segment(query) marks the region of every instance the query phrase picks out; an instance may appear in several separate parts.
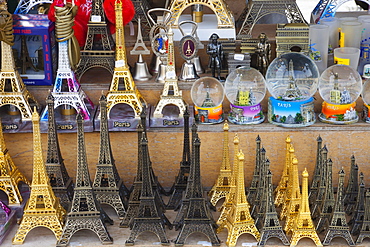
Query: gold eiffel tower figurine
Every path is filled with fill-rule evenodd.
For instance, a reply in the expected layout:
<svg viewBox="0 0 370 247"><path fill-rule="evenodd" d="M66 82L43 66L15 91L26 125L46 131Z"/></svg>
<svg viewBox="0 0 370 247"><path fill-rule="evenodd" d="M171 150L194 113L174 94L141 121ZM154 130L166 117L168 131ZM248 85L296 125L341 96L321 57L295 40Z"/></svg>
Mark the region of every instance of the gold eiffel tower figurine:
<svg viewBox="0 0 370 247"><path fill-rule="evenodd" d="M309 206L308 193L308 179L309 175L306 169L302 172L302 193L300 205L298 214L295 221L293 229L293 234L291 238L291 247L295 247L300 239L305 238L309 238L313 240L317 247L321 247L323 246L319 238L312 220Z"/></svg>
<svg viewBox="0 0 370 247"><path fill-rule="evenodd" d="M294 153L294 149L292 144L290 144L289 151L289 156L286 157L290 159L290 165L289 163L288 169L289 179L288 179L283 200L282 208L280 214L280 218L281 220L285 219L288 213L288 209L290 201L292 195L293 181L293 166L292 162L294 157L295 157ZM296 177L298 177L298 173L297 172ZM299 182L298 185L299 187Z"/></svg>
<svg viewBox="0 0 370 247"><path fill-rule="evenodd" d="M116 0L115 4L116 22L116 58L114 72L109 91L107 95L107 115L109 119L110 112L114 106L121 103L129 105L134 111L134 117L139 118L143 108L144 100L137 88L136 89L135 83L129 68L127 60L126 53L123 22L122 11L122 3L120 0Z"/></svg>
<svg viewBox="0 0 370 247"><path fill-rule="evenodd" d="M8 205L13 206L18 206L22 203L23 199L18 187L19 182L23 182L29 185L30 183L24 175L20 172L18 168L14 163L6 147L2 129L2 125L0 121L0 181L0 188L3 192L7 194L8 198Z"/></svg>
<svg viewBox="0 0 370 247"><path fill-rule="evenodd" d="M228 230L228 235L226 243L228 247L232 247L236 245L238 237L246 233L253 235L258 242L260 239L260 234L258 230L255 225L254 221L250 214L249 210L250 206L246 199L244 177L244 155L241 150L237 155L238 160L238 164L235 168L236 174L236 195L234 199L229 213L226 218L226 227Z"/></svg>
<svg viewBox="0 0 370 247"><path fill-rule="evenodd" d="M223 158L218 177L215 184L213 186L209 193L210 199L211 197L210 201L213 206L216 206L217 202L222 198L226 197L227 195L230 191L232 176L232 171L230 163L229 152L229 136L228 132L229 128L229 125L226 120L223 127L224 132L223 149Z"/></svg>
<svg viewBox="0 0 370 247"><path fill-rule="evenodd" d="M57 240L61 237L64 225L64 219L66 212L60 203L58 198L56 197L50 184L50 180L48 176L43 158L40 129L39 120L39 115L35 108L32 115L33 129L33 177L31 187L31 192L30 197L25 207L24 213L18 230L13 239L13 244L23 244L27 234L33 229L41 226L50 229L54 234Z"/></svg>
<svg viewBox="0 0 370 247"><path fill-rule="evenodd" d="M284 204L284 200L289 179L289 168L291 163L291 159L289 151L290 147L291 140L289 136L286 139L286 158L283 170L283 175L282 173L281 179L276 189L275 190L275 204L278 208L279 207Z"/></svg>

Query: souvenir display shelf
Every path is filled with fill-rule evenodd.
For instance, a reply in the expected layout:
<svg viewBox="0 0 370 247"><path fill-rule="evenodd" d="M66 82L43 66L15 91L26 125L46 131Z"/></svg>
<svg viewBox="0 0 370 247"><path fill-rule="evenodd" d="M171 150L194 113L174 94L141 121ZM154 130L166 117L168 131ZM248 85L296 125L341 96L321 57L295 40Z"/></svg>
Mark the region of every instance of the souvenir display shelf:
<svg viewBox="0 0 370 247"><path fill-rule="evenodd" d="M230 124L230 146L234 134L238 133L240 140L240 147L245 155L245 183L248 188L252 179L255 160L255 139L259 134L271 164L272 182L276 187L282 174L285 160L285 140L288 135L291 137L299 163L298 168L300 175L306 166L309 174L309 181L312 182L316 156L316 138L320 135L328 148L330 157L333 161L333 186L337 186L336 175L342 166L346 173L345 183L347 184L350 171L351 155L355 155L359 170L366 173L369 157L366 149L370 143L368 136L370 129L368 124L361 120L357 123L349 125L333 125L317 122L309 127L297 128L284 128L265 122L258 125L240 125ZM169 190L178 172L183 146L183 128L150 128L148 132L149 147L153 170L158 174L158 179L165 189ZM222 159L222 139L223 123L214 125L198 125L198 133L202 144L200 150L202 182L205 191L209 191L217 178ZM136 173L137 161L137 132L111 132L110 136L112 148L118 172L127 187L131 187ZM32 133L4 133L5 142L14 162L23 174L30 179L32 175ZM107 93L111 79L110 72L97 68L84 74L80 82L89 98L97 105L102 92ZM59 133L59 142L65 165L70 176L75 180L77 151L76 133ZM99 132L85 133L87 158L89 164L90 174L94 174L99 153ZM38 242L42 246L55 246L55 239L51 232L45 228L38 228L29 234L23 246L35 246ZM136 86L150 105L155 105L162 91L163 84L152 81L145 82L136 82ZM114 240L113 244L104 246L123 246L125 241L129 236L131 230L119 228L119 221L117 217L113 216L114 226L107 226ZM70 246L102 246L97 237L89 237L92 233L84 230L77 233L71 240ZM44 103L50 87L46 86L26 86L32 95L39 101ZM159 246L158 240L154 234L142 234L134 246ZM194 234L189 237L185 246L203 246L199 241L209 241L203 234ZM179 82L179 89L183 91L184 100L191 105L190 91L192 82ZM237 246L249 246L256 245L255 239L248 233L239 238ZM261 25L253 31L257 34L263 29L273 43L274 35L273 29L277 25ZM320 112L322 100L319 93L315 93L315 114ZM227 230L217 235L222 242L220 246L226 246ZM341 239L334 239L330 245L335 246L347 246L346 242ZM41 134L44 156L47 150L47 134ZM314 246L313 242L308 239L302 239L297 246ZM203 49L199 52L205 68L208 61L208 57ZM179 232L172 230L167 230L168 238L173 241ZM167 210L166 214L171 222L177 214L171 210ZM268 245L283 246L280 240L269 240ZM229 103L225 97L223 104L224 112L229 112ZM357 111L362 112L363 100L357 99ZM14 228L5 240L9 245L15 232ZM268 94L262 102L262 106L266 115ZM137 56L129 56L129 64L133 66ZM136 42L132 40L126 44L129 51ZM114 215L113 209L106 206L107 214ZM178 55L176 65L182 65L181 59ZM370 244L370 240L366 239L361 246ZM151 55L143 57L150 63ZM268 33L264 30L269 26ZM163 198L168 201L168 196ZM169 246L175 246L173 242ZM218 211L213 214L218 215Z"/></svg>

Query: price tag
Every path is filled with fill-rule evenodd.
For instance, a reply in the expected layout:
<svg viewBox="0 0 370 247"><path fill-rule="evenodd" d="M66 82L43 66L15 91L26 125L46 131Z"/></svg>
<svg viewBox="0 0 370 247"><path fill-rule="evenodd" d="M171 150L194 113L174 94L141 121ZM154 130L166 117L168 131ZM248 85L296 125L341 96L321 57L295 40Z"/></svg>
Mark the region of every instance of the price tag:
<svg viewBox="0 0 370 247"><path fill-rule="evenodd" d="M91 18L91 22L101 22L101 16L97 15L92 15Z"/></svg>
<svg viewBox="0 0 370 247"><path fill-rule="evenodd" d="M166 74L166 78L175 78L176 76L176 75L175 71L167 71Z"/></svg>
<svg viewBox="0 0 370 247"><path fill-rule="evenodd" d="M244 54L234 54L234 60L243 61L244 59Z"/></svg>
<svg viewBox="0 0 370 247"><path fill-rule="evenodd" d="M119 61L115 61L115 66L116 68L121 67L125 66L124 65L124 61L122 60L117 60Z"/></svg>

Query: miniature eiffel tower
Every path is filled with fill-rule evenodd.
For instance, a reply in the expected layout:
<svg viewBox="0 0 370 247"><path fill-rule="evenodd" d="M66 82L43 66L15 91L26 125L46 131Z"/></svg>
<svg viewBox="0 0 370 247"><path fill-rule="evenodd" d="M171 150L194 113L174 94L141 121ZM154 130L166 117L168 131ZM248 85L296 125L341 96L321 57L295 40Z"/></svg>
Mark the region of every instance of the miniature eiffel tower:
<svg viewBox="0 0 370 247"><path fill-rule="evenodd" d="M150 54L150 52L148 48L146 46L143 40L141 26L141 19L139 16L137 21L138 23L137 39L135 43L134 47L130 52L131 55L139 55ZM140 46L142 49L139 50Z"/></svg>
<svg viewBox="0 0 370 247"><path fill-rule="evenodd" d="M50 183L56 196L60 198L60 202L67 211L69 207L73 198L73 189L74 185L66 169L61 153L58 138L56 127L56 121L54 115L54 98L50 92L46 101L48 109L48 147L46 163L46 170L48 175L50 179Z"/></svg>
<svg viewBox="0 0 370 247"><path fill-rule="evenodd" d="M138 212L133 221L133 225L132 230L130 236L128 240L126 240L126 245L133 245L135 240L138 236L140 234L147 231L150 231L156 234L161 242L162 245L168 245L169 243L165 232L164 225L168 220L163 213L160 206L158 206L155 197L155 192L153 191L152 178L151 179L152 173L150 167L150 163L148 149L148 144L144 131L141 141L142 165L142 186L139 205Z"/></svg>
<svg viewBox="0 0 370 247"><path fill-rule="evenodd" d="M176 75L175 64L175 55L173 39L173 32L171 26L167 33L168 40L167 57L167 65L166 74L164 82L164 86L163 91L160 97L160 100L155 108L153 116L156 118L160 118L164 116L162 112L164 108L168 105L174 105L178 107L179 111L179 118L182 118L186 107L186 103L184 101L182 97L182 91L179 90L178 85L178 79Z"/></svg>
<svg viewBox="0 0 370 247"><path fill-rule="evenodd" d="M84 48L81 52L81 59L76 70L76 75L80 80L83 74L91 68L100 67L104 68L113 74L114 67L115 61L114 42L109 29L107 25L106 18L103 8L103 4L104 0L92 0L91 5L91 13L89 21L87 25L87 33Z"/></svg>
<svg viewBox="0 0 370 247"><path fill-rule="evenodd" d="M325 245L329 245L332 240L336 237L341 237L345 239L351 247L355 245L349 230L349 226L347 225L345 212L344 211L344 179L345 173L343 167L339 172L338 190L337 195L334 211L329 227L325 234L325 237L323 243Z"/></svg>
<svg viewBox="0 0 370 247"><path fill-rule="evenodd" d="M26 88L22 80L16 67L12 49L14 43L13 26L13 19L11 14L7 10L6 1L2 1L0 8L1 34L0 38L1 44L1 62L0 85L0 107L10 104L16 107L20 112L22 121L31 121L32 113L31 106L38 106L36 99L32 96Z"/></svg>
<svg viewBox="0 0 370 247"><path fill-rule="evenodd" d="M259 135L258 135L256 139L256 159L254 171L252 180L251 185L248 191L247 201L251 204L253 205L255 196L260 180L260 175L261 157L260 159L261 153L260 154L261 146L261 139Z"/></svg>
<svg viewBox="0 0 370 247"><path fill-rule="evenodd" d="M252 199L253 203L254 204L250 203L251 207L252 205L251 216L256 220L259 210L260 209L264 210L260 205L262 197L263 197L263 193L265 189L265 173L267 172L266 167L266 150L262 147L260 151L260 166L259 168L260 180L258 184L257 191L255 195L255 198Z"/></svg>
<svg viewBox="0 0 370 247"><path fill-rule="evenodd" d="M318 236L314 225L312 220L309 206L308 195L308 179L309 175L306 169L302 172L302 191L301 202L299 208L299 212L295 220L294 226L292 230L293 234L291 238L291 242L290 246L295 247L301 238L309 238L319 247L323 246Z"/></svg>
<svg viewBox="0 0 370 247"><path fill-rule="evenodd" d="M304 206L300 203L302 203L302 198L300 190L299 182L298 167L298 160L295 158L293 158L292 163L292 180L293 178L292 184L292 188L291 197L289 201L289 204L287 208L286 220L284 228L285 232L288 234L293 231L295 222L296 221L299 214L300 208L300 207ZM308 200L308 196L306 199Z"/></svg>
<svg viewBox="0 0 370 247"><path fill-rule="evenodd" d="M229 124L225 121L223 128L224 132L223 147L223 158L218 177L215 184L213 186L209 193L211 205L216 206L217 202L222 198L226 197L226 196L230 191L230 190L232 171L230 163L229 150L229 136L228 132L229 128Z"/></svg>
<svg viewBox="0 0 370 247"><path fill-rule="evenodd" d="M67 105L73 108L83 116L84 120L90 120L91 118L88 108L85 102L86 100L93 108L94 105L81 88L73 70L74 65L74 61L70 59L73 55L69 48L73 42L77 42L75 38L71 24L74 20L73 12L74 6L66 5L62 7L55 6L56 24L56 39L58 43L58 67L52 94L54 98L54 109L62 105ZM42 115L41 119L46 121L48 113L46 108ZM74 38L67 39L70 35ZM79 56L79 50L75 51Z"/></svg>
<svg viewBox="0 0 370 247"><path fill-rule="evenodd" d="M20 60L21 72L22 74L26 74L27 73L27 69L30 68L34 70L34 71L38 71L38 70L34 65L30 57L27 45L26 37L25 35L21 35L21 53Z"/></svg>
<svg viewBox="0 0 370 247"><path fill-rule="evenodd" d="M72 236L79 230L86 229L93 231L99 238L103 244L112 244L113 241L107 230L103 221L106 219L110 220L101 207L95 196L90 178L87 161L85 140L83 126L83 116L79 113L76 118L77 118L77 171L72 206L69 213L67 214L67 218L63 233L57 243L57 246L67 246Z"/></svg>
<svg viewBox="0 0 370 247"><path fill-rule="evenodd" d="M227 246L235 246L239 237L243 234L248 233L254 236L258 242L260 239L260 234L254 223L254 221L250 214L249 210L250 206L246 198L244 180L244 155L241 150L237 155L238 159L238 163L235 168L236 174L236 195L234 199L229 213L226 218L226 227L228 230L228 236L226 242Z"/></svg>
<svg viewBox="0 0 370 247"><path fill-rule="evenodd" d="M311 212L312 217L315 221L320 215L321 207L323 204L323 202L326 190L327 180L327 161L328 163L327 154L328 150L327 149L325 144L321 151L321 169L322 167L321 174L320 185L318 190L316 199L312 207Z"/></svg>
<svg viewBox="0 0 370 247"><path fill-rule="evenodd" d="M139 31L144 33L144 38L147 40L149 40L149 34L151 27L151 23L149 20L147 12L151 7L148 0L133 0L132 2L134 6L135 10L135 15L132 20L138 23L140 23L139 22L143 24L140 29L142 29Z"/></svg>
<svg viewBox="0 0 370 247"><path fill-rule="evenodd" d="M5 144L1 121L0 124L0 171L1 169L0 178L0 188L3 192L7 194L8 198L8 205L13 206L18 206L22 203L23 199L18 187L18 183L21 181L29 185L31 184L24 175L20 172L18 168L14 163L11 157Z"/></svg>
<svg viewBox="0 0 370 247"><path fill-rule="evenodd" d="M316 228L317 232L320 233L327 229L328 229L335 205L334 190L332 183L332 159L331 161L330 157L326 163L327 164L326 173L327 173L326 180L326 189L324 197L322 202L322 206L320 207L319 218Z"/></svg>
<svg viewBox="0 0 370 247"><path fill-rule="evenodd" d="M294 179L298 177L298 174L293 174L293 163L292 165L293 158L295 158L294 152L295 152L292 144L290 144L289 152L290 162L288 174L289 174L289 179L287 182L287 184L285 194L283 200L284 198L284 202L282 205L280 213L280 219L282 220L286 218L287 217L290 201L292 197L293 187L293 183ZM297 183L298 185L299 187L299 183Z"/></svg>
<svg viewBox="0 0 370 247"><path fill-rule="evenodd" d="M364 175L361 171L360 176L360 181L359 185L358 194L355 207L353 212L351 220L347 224L352 225L351 234L356 235L358 235L361 229L361 227L363 223L365 211L365 185L363 179L364 179Z"/></svg>
<svg viewBox="0 0 370 247"><path fill-rule="evenodd" d="M200 140L196 133L196 136L193 142L192 163L190 170L189 180L190 184L188 183L189 188L187 188L187 192L189 196L188 208L184 216L183 223L181 226L181 229L175 241L175 245L180 246L184 245L186 240L188 236L195 232L199 232L203 234L208 237L212 245L220 245L220 242L215 232L214 227L214 222L205 198L204 199L202 184L201 185L200 162Z"/></svg>
<svg viewBox="0 0 370 247"><path fill-rule="evenodd" d="M267 188L268 190L266 178L267 178L267 172L270 168L270 162L268 158L264 158L264 162L262 162L262 165L263 169L261 169L261 174L263 177L263 179L260 184L259 188L260 192L257 195L257 197L254 205L251 211L251 215L255 220L255 224L258 230L262 228L263 221L267 207L267 202L265 194L267 193Z"/></svg>
<svg viewBox="0 0 370 247"><path fill-rule="evenodd" d="M54 194L47 175L45 164L43 158L41 139L39 120L39 115L35 109L32 115L33 131L33 148L34 152L33 157L33 177L31 187L31 192L30 197L26 205L20 225L13 239L13 244L23 244L27 234L33 229L41 226L50 229L54 234L57 240L59 240L63 232L64 220L66 213L65 209L61 205L58 198Z"/></svg>
<svg viewBox="0 0 370 247"><path fill-rule="evenodd" d="M306 22L295 0L277 0L273 1L265 0L252 0L247 2L248 3L237 22L242 23L239 31L237 37L241 38L244 37L251 37L252 33L252 30L259 20L269 14L274 13L280 14L286 16L288 23L306 23Z"/></svg>
<svg viewBox="0 0 370 247"><path fill-rule="evenodd" d="M322 168L321 150L322 148L322 138L319 136L317 139L317 146L316 159L316 163L314 171L314 174L311 186L309 192L309 198L310 206L312 206L316 200L317 195L320 184Z"/></svg>
<svg viewBox="0 0 370 247"><path fill-rule="evenodd" d="M358 165L356 164L355 157L353 154L351 157L351 164L350 175L346 190L344 197L344 201L345 211L347 215L351 215L354 209L357 200L358 190Z"/></svg>
<svg viewBox="0 0 370 247"><path fill-rule="evenodd" d="M280 239L284 245L289 245L289 241L282 228L280 224L274 203L273 196L272 173L268 169L266 177L266 192L264 195L266 203L266 206L264 214L263 225L260 231L261 233L261 237L258 246L265 246L267 240L274 237Z"/></svg>
<svg viewBox="0 0 370 247"><path fill-rule="evenodd" d="M277 207L279 207L283 205L285 201L286 191L288 186L289 180L289 172L291 163L291 159L289 151L290 147L291 140L289 136L286 139L286 157L283 170L283 174L282 175L279 183L275 190L275 202L274 202Z"/></svg>
<svg viewBox="0 0 370 247"><path fill-rule="evenodd" d="M364 239L366 238L370 238L370 192L368 189L365 194L365 209L362 227L361 226L360 232L357 238L356 243L357 245L361 244Z"/></svg>
<svg viewBox="0 0 370 247"><path fill-rule="evenodd" d="M100 204L107 204L114 208L116 212L120 219L122 219L126 213L124 203L124 199L125 195L129 196L129 191L124 184L118 173L117 169L115 165L115 161L113 157L108 127L108 123L106 103L106 98L103 94L99 100L100 106L101 127L100 130L100 146L99 159L93 184L93 189L97 199Z"/></svg>
<svg viewBox="0 0 370 247"><path fill-rule="evenodd" d="M187 183L190 170L190 156L191 156L190 152L189 123L189 119L190 115L186 107L184 114L184 130L183 153L182 160L180 163L180 167L178 175L176 177L175 182L172 187L170 191L172 191L168 202L165 209L169 209L173 210L178 208L181 201L183 192L186 190Z"/></svg>
<svg viewBox="0 0 370 247"><path fill-rule="evenodd" d="M237 134L237 132L233 138L234 150L233 169L230 184L230 190L228 194L227 194L222 206L219 210L220 211L221 211L220 215L216 223L218 225L217 232L218 233L222 231L225 228L226 224L226 218L229 213L230 213L231 207L233 203L236 196L236 184L237 174L236 169L238 166L238 157L237 155L239 151L239 138Z"/></svg>
<svg viewBox="0 0 370 247"><path fill-rule="evenodd" d="M116 24L116 59L114 71L109 91L107 95L107 115L109 119L110 112L115 105L121 103L128 104L134 111L135 118L139 118L141 113L143 109L144 100L136 87L129 68L127 61L125 44L124 31L122 12L122 3L118 1L115 2Z"/></svg>

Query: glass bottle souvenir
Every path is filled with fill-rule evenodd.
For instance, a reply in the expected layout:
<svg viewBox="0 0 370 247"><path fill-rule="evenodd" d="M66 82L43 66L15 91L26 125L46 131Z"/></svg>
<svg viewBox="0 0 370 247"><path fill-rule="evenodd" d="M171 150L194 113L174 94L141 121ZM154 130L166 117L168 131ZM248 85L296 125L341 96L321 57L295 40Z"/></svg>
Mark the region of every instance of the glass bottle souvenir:
<svg viewBox="0 0 370 247"><path fill-rule="evenodd" d="M230 112L228 116L229 121L235 124L257 124L264 121L264 117L260 103L264 98L266 91L265 79L259 71L253 68L243 66L232 71L227 77L225 83L225 94L230 103Z"/></svg>
<svg viewBox="0 0 370 247"><path fill-rule="evenodd" d="M356 110L356 101L362 90L362 79L359 73L348 65L344 65L338 64L339 65L334 65L326 69L322 74L319 80L319 93L324 101L322 104L322 110L319 116L320 121L333 124L350 124L358 121L358 116Z"/></svg>
<svg viewBox="0 0 370 247"><path fill-rule="evenodd" d="M284 127L302 127L311 125L315 122L314 101L313 96L317 90L319 75L319 71L315 63L309 57L297 52L291 52L280 55L281 56L274 59L268 68L266 75L266 85L271 95L268 104L268 122Z"/></svg>
<svg viewBox="0 0 370 247"><path fill-rule="evenodd" d="M220 81L213 77L203 77L195 81L191 89L191 97L194 104L195 115L195 119L197 123L202 124L210 124L221 123L224 119L223 114L222 103L225 95L224 88Z"/></svg>

